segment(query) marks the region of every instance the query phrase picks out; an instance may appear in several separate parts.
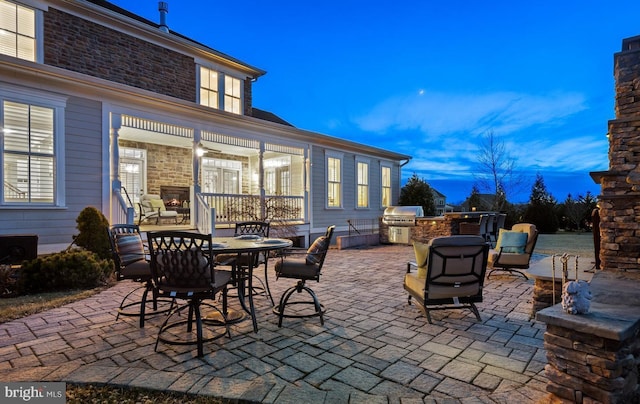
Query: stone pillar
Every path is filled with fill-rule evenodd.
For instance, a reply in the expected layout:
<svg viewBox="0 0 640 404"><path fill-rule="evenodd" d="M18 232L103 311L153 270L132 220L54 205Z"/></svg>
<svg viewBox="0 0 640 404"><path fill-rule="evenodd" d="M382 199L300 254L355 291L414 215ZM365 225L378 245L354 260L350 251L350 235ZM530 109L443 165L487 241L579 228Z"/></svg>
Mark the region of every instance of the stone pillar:
<svg viewBox="0 0 640 404"><path fill-rule="evenodd" d="M606 270L637 270L640 266L640 101L640 49L640 36L623 40L623 50L614 56L614 69L616 97L615 102L616 119L609 122L609 171L591 173L592 177L601 184L601 195L599 195L600 215L600 247L601 269Z"/></svg>

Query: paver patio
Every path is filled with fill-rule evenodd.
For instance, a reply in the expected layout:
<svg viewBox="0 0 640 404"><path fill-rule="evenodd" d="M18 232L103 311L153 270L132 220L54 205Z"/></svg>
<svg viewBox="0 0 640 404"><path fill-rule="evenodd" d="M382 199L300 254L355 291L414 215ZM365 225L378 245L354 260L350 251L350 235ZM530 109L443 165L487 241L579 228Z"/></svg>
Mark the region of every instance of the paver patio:
<svg viewBox="0 0 640 404"><path fill-rule="evenodd" d="M127 281L85 300L0 325L0 379L4 381L61 381L83 383L105 383L202 394L267 403L420 403L424 402L471 403L533 403L547 396L544 369L546 361L543 339L545 325L530 318L532 282L516 276L493 276L485 282L484 302L478 304L483 322L477 322L470 310L445 310L433 312L434 325L429 325L416 307L408 305L402 283L407 261L414 259L412 246L385 245L357 249L329 251L320 283L310 284L326 307L325 325L321 326L318 318L301 320L285 319L280 329L266 297L256 296L259 332L254 334L250 320L231 326L231 336L205 344L205 357L198 359L194 347L161 345L154 353L157 332L164 316L150 317L142 330L134 317L122 317L116 322L116 309L122 297L136 285ZM270 283L275 299L293 281L271 277ZM238 306L237 299L230 299L233 305Z"/></svg>

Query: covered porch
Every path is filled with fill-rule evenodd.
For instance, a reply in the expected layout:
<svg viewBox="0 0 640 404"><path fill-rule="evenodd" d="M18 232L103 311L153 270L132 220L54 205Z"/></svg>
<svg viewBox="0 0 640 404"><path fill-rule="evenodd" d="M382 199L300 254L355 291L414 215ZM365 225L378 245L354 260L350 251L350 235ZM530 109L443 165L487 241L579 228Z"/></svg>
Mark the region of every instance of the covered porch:
<svg viewBox="0 0 640 404"><path fill-rule="evenodd" d="M286 142L258 133L228 134L235 130L214 127L184 126L123 114L112 114L111 119L110 155L111 167L111 197L110 222L152 224L141 220L140 210L142 195L155 195L162 199L166 209L182 208L181 224L204 233L211 233L216 227L225 228L239 221L250 220L266 220L287 225L308 223L309 146L301 143Z"/></svg>

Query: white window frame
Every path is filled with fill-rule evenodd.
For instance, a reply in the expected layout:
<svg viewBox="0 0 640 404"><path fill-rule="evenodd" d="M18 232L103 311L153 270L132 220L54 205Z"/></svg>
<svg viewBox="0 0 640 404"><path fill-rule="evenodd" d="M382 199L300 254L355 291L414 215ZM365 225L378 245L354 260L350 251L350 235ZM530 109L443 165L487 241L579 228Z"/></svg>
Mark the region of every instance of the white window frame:
<svg viewBox="0 0 640 404"><path fill-rule="evenodd" d="M198 66L198 103L204 106L215 109L220 109L221 78L221 74L218 70L210 68L206 66ZM215 81L215 89L211 87L211 82L207 87L203 87L203 72L206 72L209 77L212 71L216 74ZM211 102L207 103L203 103L202 91L206 91L211 94L216 94L213 98L209 95L208 100L215 99L215 105L212 105Z"/></svg>
<svg viewBox="0 0 640 404"><path fill-rule="evenodd" d="M327 151L325 154L325 182L327 185L326 194L326 200L325 204L327 209L339 209L343 208L343 188L344 156L342 153ZM339 163L339 169L337 181L330 178L330 160L336 159ZM330 204L330 198L333 193L338 193L338 204ZM337 186L337 192L330 192L332 185Z"/></svg>
<svg viewBox="0 0 640 404"><path fill-rule="evenodd" d="M22 7L33 10L34 14L34 48L35 46L34 55L34 59L27 59L12 55L7 56L17 57L21 59L43 64L44 60L44 51L43 46L44 42L43 37L44 37L43 32L44 17L43 12L48 10L48 5L42 1L38 0L22 0L18 1L6 0L2 0L2 1Z"/></svg>
<svg viewBox="0 0 640 404"><path fill-rule="evenodd" d="M22 207L26 206L49 207L64 207L66 204L65 191L65 172L64 168L65 156L65 134L64 130L65 126L65 111L67 98L43 92L7 85L0 85L0 128L4 128L4 102L6 101L53 109L53 128L54 134L53 157L54 161L53 188L53 202L49 203L36 202L6 202L4 196L4 185L0 190L0 207ZM0 177L4 180L4 132L0 131Z"/></svg>
<svg viewBox="0 0 640 404"><path fill-rule="evenodd" d="M356 183L355 186L356 192L355 205L356 209L370 209L370 164L369 160L363 158L357 157L355 162L356 166L355 179ZM365 178L361 178L361 164L366 168L365 174ZM361 204L361 194L364 190L364 204Z"/></svg>
<svg viewBox="0 0 640 404"><path fill-rule="evenodd" d="M196 64L197 72L197 103L207 107L240 115L244 114L244 80L236 76L225 71L225 69L205 63ZM203 69L208 73L214 71L217 75L217 90L210 87L203 87ZM204 90L215 93L216 105L207 104L203 103L202 91ZM235 89L234 83L238 84Z"/></svg>
<svg viewBox="0 0 640 404"><path fill-rule="evenodd" d="M224 76L223 107L225 111L236 114L241 115L243 114L243 81L233 76L225 74Z"/></svg>
<svg viewBox="0 0 640 404"><path fill-rule="evenodd" d="M381 207L384 208L391 206L392 200L392 181L391 177L392 173L391 165L382 164L380 173L381 189L381 200L380 198ZM388 184L385 184L385 170L388 170ZM385 205L385 195L388 200Z"/></svg>
<svg viewBox="0 0 640 404"><path fill-rule="evenodd" d="M147 151L144 149L140 149L128 147L119 147L120 154L119 163L120 163L119 172L119 176L123 187L125 187L137 210L137 204L140 200L141 195L145 193L147 181ZM124 177L123 166L129 164L140 165L139 188L138 192L134 189L127 188L125 182Z"/></svg>

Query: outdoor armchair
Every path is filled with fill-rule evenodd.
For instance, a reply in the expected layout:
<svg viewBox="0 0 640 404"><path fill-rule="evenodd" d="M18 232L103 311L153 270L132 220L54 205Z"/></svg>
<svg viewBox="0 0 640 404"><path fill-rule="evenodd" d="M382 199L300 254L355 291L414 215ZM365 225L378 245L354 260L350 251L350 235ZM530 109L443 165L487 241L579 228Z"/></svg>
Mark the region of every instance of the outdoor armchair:
<svg viewBox="0 0 640 404"><path fill-rule="evenodd" d="M139 207L139 224L146 220L153 219L155 220L155 224L159 224L160 219L166 218L174 220L177 225L178 223L178 212L174 210L167 210L164 202L159 195L149 194L143 194L140 200Z"/></svg>
<svg viewBox="0 0 640 404"><path fill-rule="evenodd" d="M446 237L436 237L426 244L413 241L416 258L416 262L408 262L403 287L408 293L408 304L412 304L412 297L418 303L418 307L423 311L429 323L432 324L430 310L439 310L459 308L468 308L474 313L477 319L482 321L475 303L483 301L483 289L489 246L483 237L470 235L457 235ZM411 270L417 267L417 271Z"/></svg>
<svg viewBox="0 0 640 404"><path fill-rule="evenodd" d="M322 325L325 325L323 316L325 309L318 299L314 291L306 285L306 281L315 281L319 282L322 268L329 248L335 227L333 225L328 227L324 235L317 238L307 250L286 250L276 261L274 267L277 279L282 278L296 279L299 281L283 293L277 305L273 307L273 312L279 316L278 327L282 326L283 317L294 318L319 317ZM304 310L285 313L286 309L296 305L313 305L315 311L311 313ZM304 291L310 296L312 300L303 300L291 299L294 293L300 293Z"/></svg>
<svg viewBox="0 0 640 404"><path fill-rule="evenodd" d="M489 277L496 271L504 271L509 273L523 276L525 279L529 279L522 270L529 268L530 260L534 250L538 236L538 232L534 224L524 223L514 224L511 230L500 229L495 249L490 250L488 261Z"/></svg>

